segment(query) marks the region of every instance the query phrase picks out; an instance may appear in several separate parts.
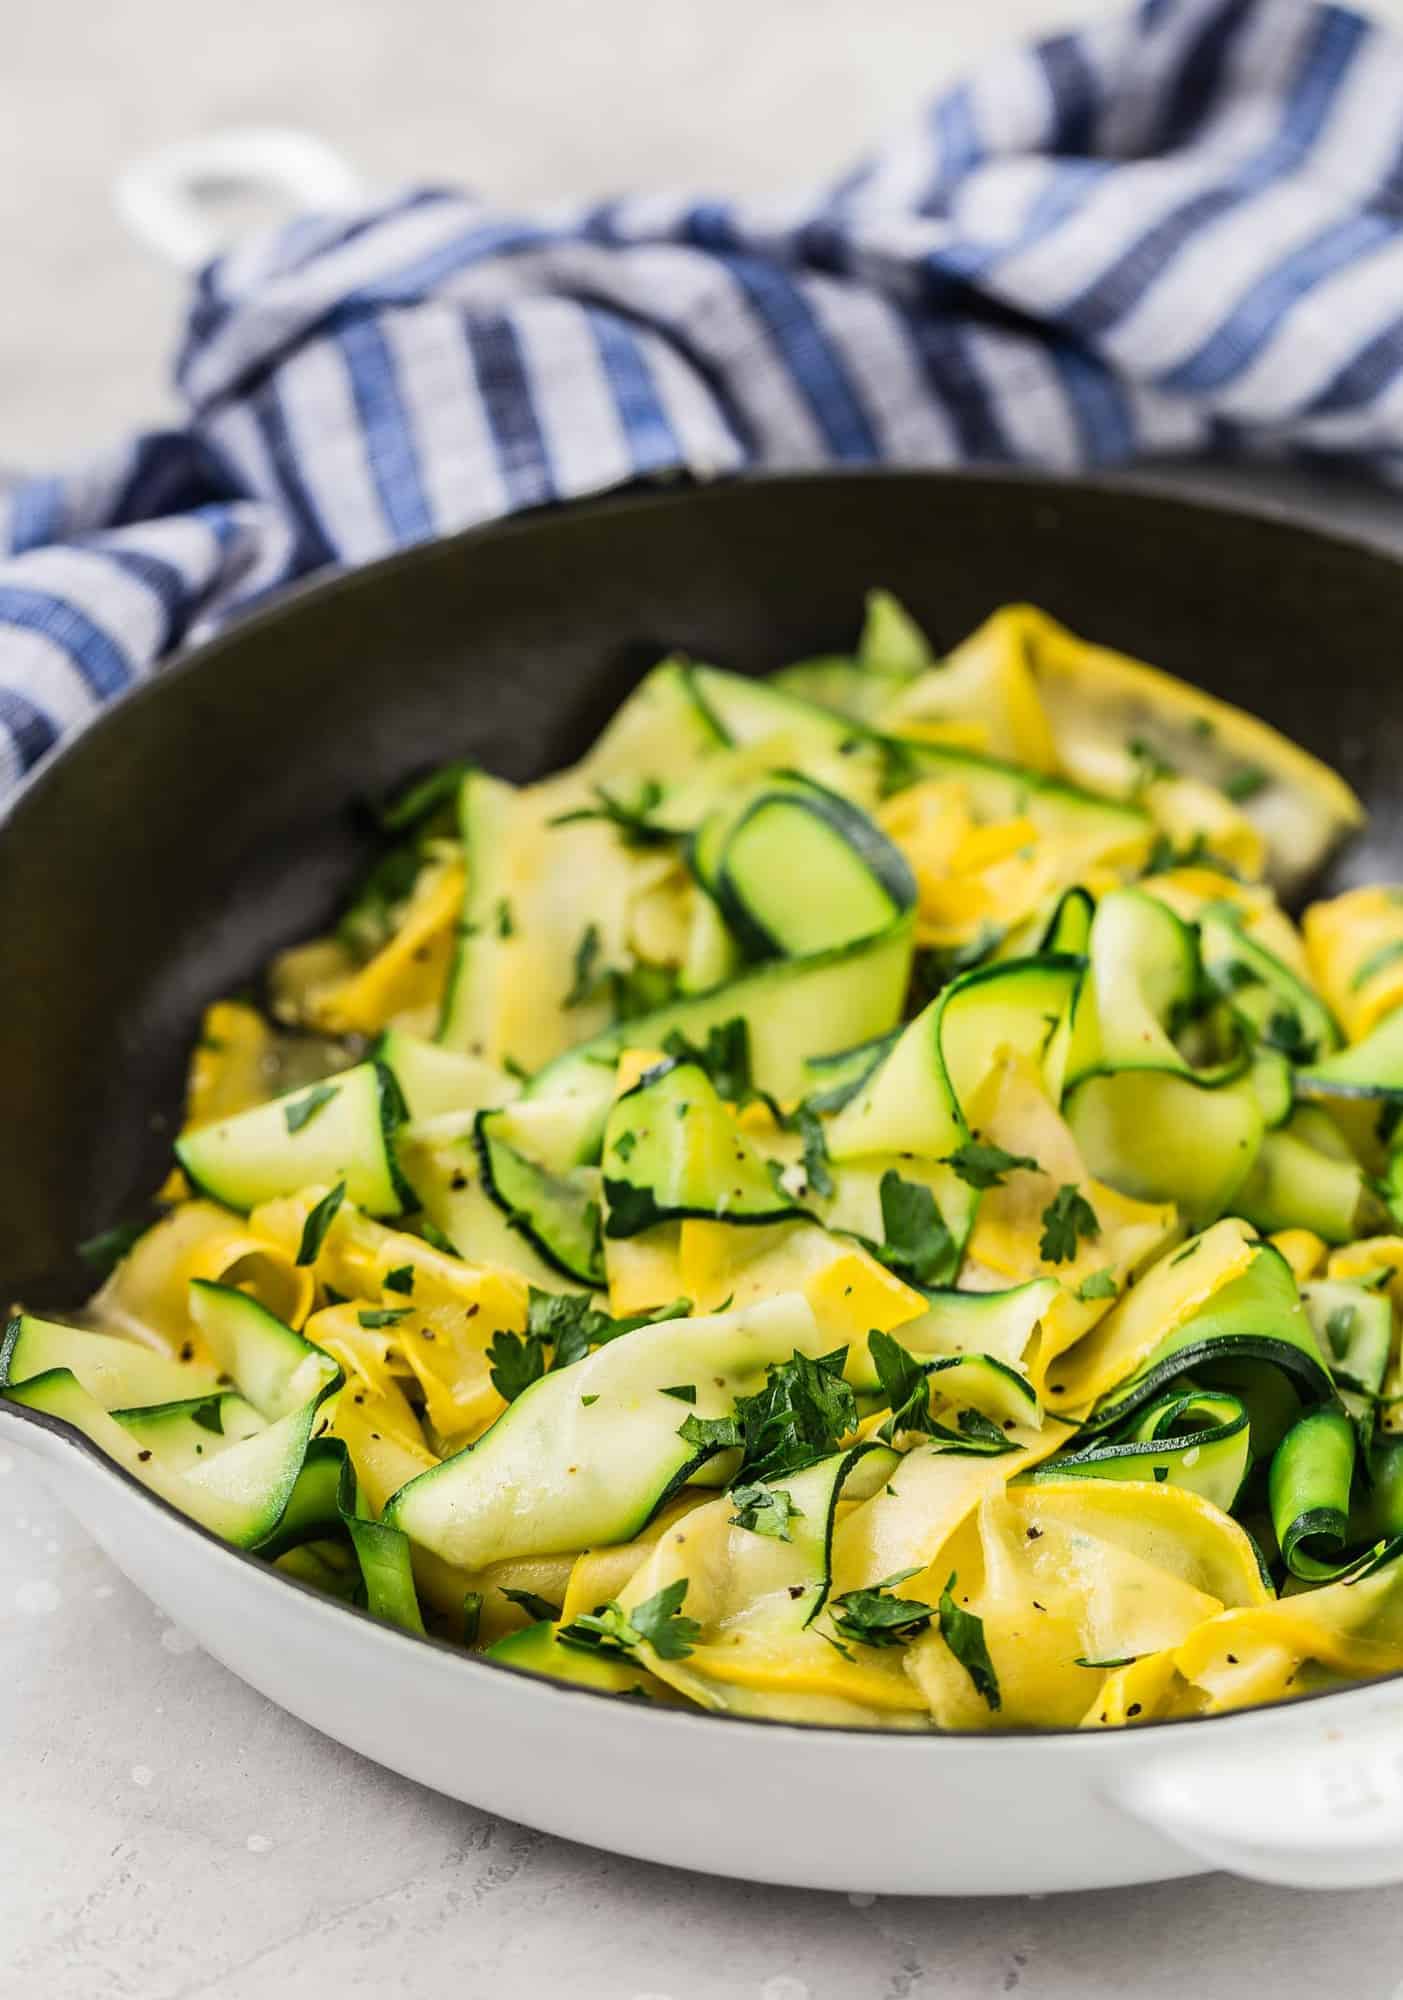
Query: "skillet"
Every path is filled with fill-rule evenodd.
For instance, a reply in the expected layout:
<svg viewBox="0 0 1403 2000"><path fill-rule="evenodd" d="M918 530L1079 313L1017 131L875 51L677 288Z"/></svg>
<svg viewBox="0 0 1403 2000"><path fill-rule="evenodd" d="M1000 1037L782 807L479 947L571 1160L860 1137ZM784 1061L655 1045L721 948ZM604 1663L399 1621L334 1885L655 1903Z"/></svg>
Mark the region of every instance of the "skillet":
<svg viewBox="0 0 1403 2000"><path fill-rule="evenodd" d="M26 787L0 829L0 1274L6 1293L42 1310L83 1294L71 1245L137 1209L163 1172L199 1010L284 946L321 928L372 847L369 819L353 807L425 765L465 754L516 780L576 757L641 673L671 647L745 671L845 646L865 589L883 583L947 646L1003 601L1028 598L1092 638L1143 657L1263 716L1344 772L1371 810L1369 831L1335 866L1329 886L1399 872L1403 815L1403 712L1394 685L1403 620L1403 563L1370 548L1270 519L1123 487L1016 475L879 472L764 477L541 514L423 546L292 593L121 702ZM652 1859L762 1879L847 1890L1017 1893L1148 1880L1222 1864L1274 1881L1358 1886L1403 1877L1403 1678L1264 1710L1086 1738L1069 1732L912 1738L660 1712L553 1685L348 1614L186 1522L55 1422L0 1402L0 1439L37 1450L70 1505L122 1569L234 1671L328 1734L424 1783L546 1829Z"/></svg>

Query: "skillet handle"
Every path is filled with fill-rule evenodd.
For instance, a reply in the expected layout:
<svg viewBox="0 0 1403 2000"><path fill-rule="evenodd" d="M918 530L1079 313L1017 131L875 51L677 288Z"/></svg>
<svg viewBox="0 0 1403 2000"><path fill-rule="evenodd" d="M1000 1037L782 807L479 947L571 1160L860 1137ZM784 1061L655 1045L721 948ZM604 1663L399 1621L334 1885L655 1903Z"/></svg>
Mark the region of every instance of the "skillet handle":
<svg viewBox="0 0 1403 2000"><path fill-rule="evenodd" d="M1266 1883L1312 1889L1378 1886L1403 1881L1403 1700L1395 1693L1354 1721L1324 1723L1304 1740L1278 1733L1263 1716L1247 1741L1224 1742L1211 1727L1203 1732L1206 1741L1148 1759L1114 1788L1115 1803L1206 1863ZM1334 1701L1318 1705L1335 1712Z"/></svg>
<svg viewBox="0 0 1403 2000"><path fill-rule="evenodd" d="M256 128L232 130L166 146L133 161L122 171L113 188L114 205L130 232L161 260L183 271L195 271L227 246L228 231L218 225L218 199L237 192L267 197L290 212L302 209L333 210L353 205L363 194L361 179L343 155L314 135L294 129Z"/></svg>

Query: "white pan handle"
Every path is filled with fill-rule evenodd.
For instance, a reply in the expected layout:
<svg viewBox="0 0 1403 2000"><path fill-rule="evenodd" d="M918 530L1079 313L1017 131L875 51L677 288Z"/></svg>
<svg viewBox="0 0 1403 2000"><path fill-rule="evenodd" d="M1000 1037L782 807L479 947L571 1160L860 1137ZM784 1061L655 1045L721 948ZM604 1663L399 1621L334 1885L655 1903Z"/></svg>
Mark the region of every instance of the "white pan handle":
<svg viewBox="0 0 1403 2000"><path fill-rule="evenodd" d="M214 197L243 191L271 197L290 211L299 209L332 210L354 204L364 192L358 175L340 153L313 135L293 129L230 130L161 148L134 161L120 174L113 191L116 209L130 231L153 253L179 270L196 270L227 245L225 232L219 228Z"/></svg>
<svg viewBox="0 0 1403 2000"><path fill-rule="evenodd" d="M1403 1882L1403 1703L1394 1689L1361 1717L1352 1698L1310 1704L1320 1717L1319 1727L1306 1737L1272 1729L1263 1716L1247 1742L1225 1743L1213 1726L1174 1732L1180 1747L1150 1759L1114 1789L1117 1804L1205 1862L1263 1882L1305 1888L1355 1888Z"/></svg>

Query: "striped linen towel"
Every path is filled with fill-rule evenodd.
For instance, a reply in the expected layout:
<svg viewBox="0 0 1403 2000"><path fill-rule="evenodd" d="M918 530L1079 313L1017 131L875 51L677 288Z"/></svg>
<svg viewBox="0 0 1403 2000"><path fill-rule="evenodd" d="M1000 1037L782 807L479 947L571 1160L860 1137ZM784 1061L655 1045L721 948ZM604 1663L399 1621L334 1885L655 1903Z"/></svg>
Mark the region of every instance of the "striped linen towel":
<svg viewBox="0 0 1403 2000"><path fill-rule="evenodd" d="M167 656L294 578L509 513L645 479L824 464L1002 462L1072 468L1200 449L1350 455L1392 479L1403 471L1403 42L1349 9L1308 0L1146 0L1133 15L1017 50L938 98L911 133L818 194L782 204L641 195L525 217L457 192L426 188L357 214L307 215L222 257L200 276L175 374L189 417L66 475L21 482L0 503L0 800L44 754Z"/></svg>

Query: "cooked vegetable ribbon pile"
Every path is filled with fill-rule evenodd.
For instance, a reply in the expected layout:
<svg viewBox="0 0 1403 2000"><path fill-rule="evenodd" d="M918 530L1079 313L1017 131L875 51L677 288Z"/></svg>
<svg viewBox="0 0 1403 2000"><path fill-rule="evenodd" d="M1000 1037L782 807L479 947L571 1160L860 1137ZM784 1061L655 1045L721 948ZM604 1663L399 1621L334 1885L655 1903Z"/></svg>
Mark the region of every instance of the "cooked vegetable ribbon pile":
<svg viewBox="0 0 1403 2000"><path fill-rule="evenodd" d="M728 1714L907 1729L1113 1725L1218 1711L1403 1670L1403 890L1373 885L1285 914L1362 813L1344 782L1260 721L1018 606L1001 610L944 660L893 598L874 591L856 650L755 679L674 657L646 675L578 765L521 788L469 765L432 772L383 807L384 850L331 934L285 953L268 968L263 1007L228 999L208 1009L158 1220L88 1247L111 1268L90 1304L64 1321L18 1314L0 1353L0 1391L73 1427L176 1509L306 1585L523 1669L605 1691Z"/></svg>

